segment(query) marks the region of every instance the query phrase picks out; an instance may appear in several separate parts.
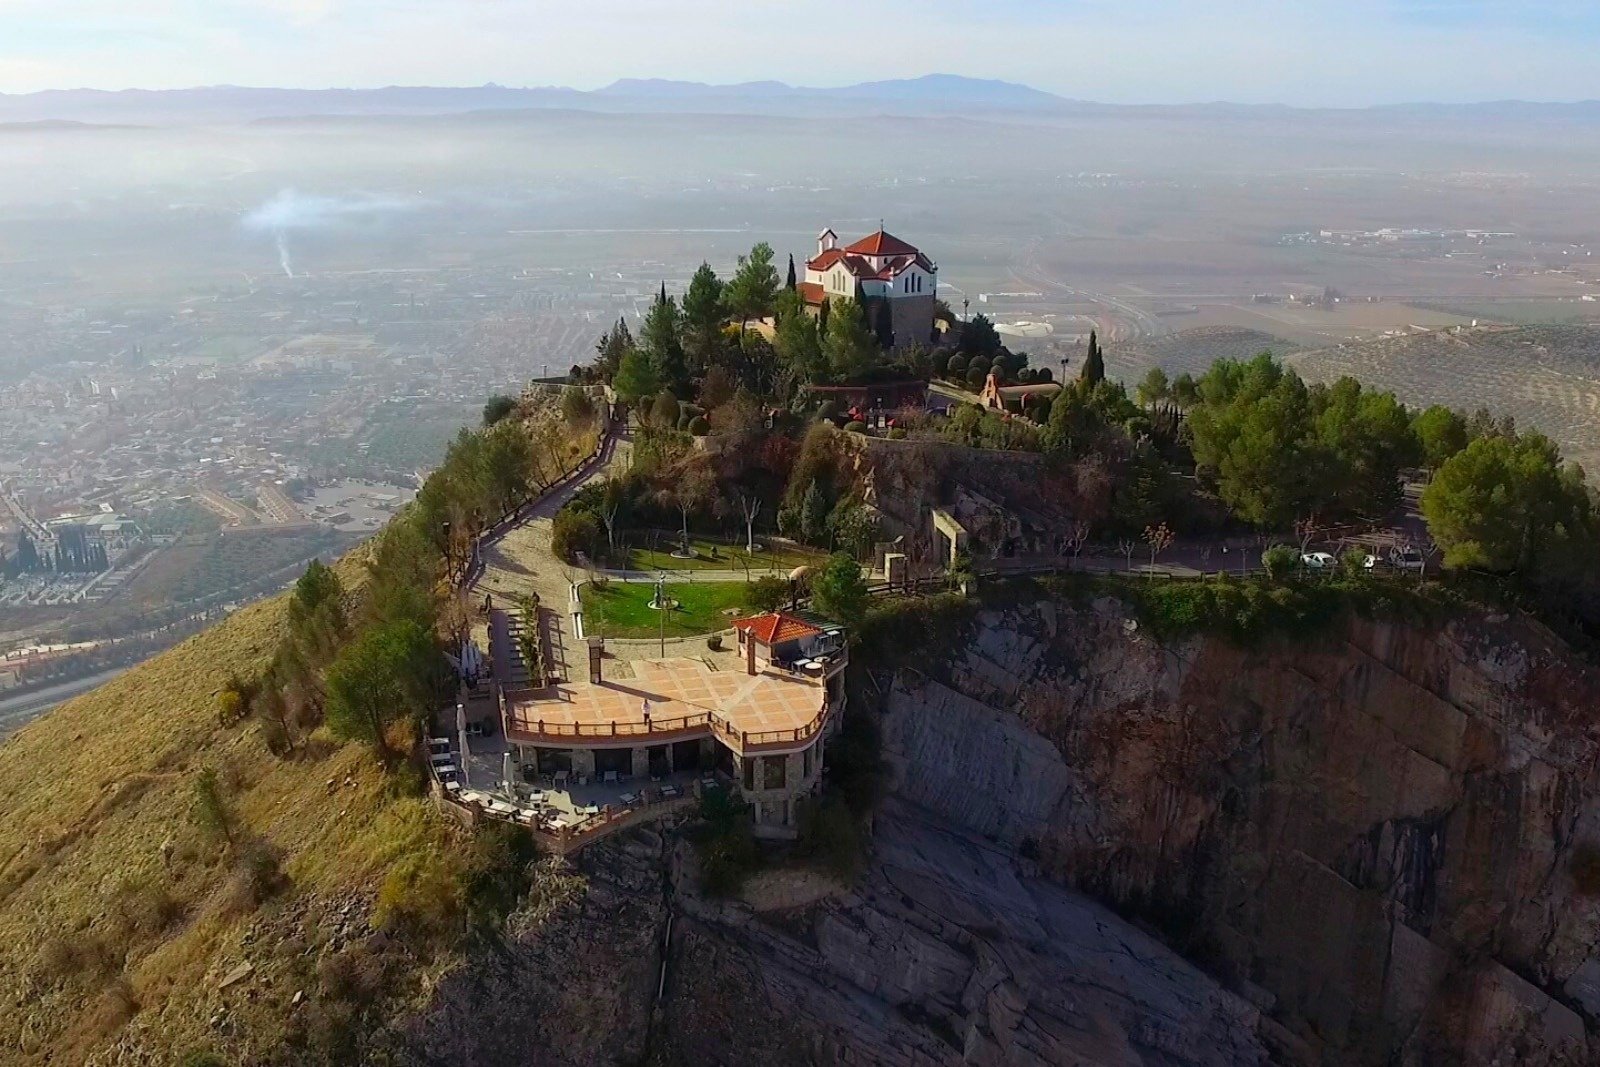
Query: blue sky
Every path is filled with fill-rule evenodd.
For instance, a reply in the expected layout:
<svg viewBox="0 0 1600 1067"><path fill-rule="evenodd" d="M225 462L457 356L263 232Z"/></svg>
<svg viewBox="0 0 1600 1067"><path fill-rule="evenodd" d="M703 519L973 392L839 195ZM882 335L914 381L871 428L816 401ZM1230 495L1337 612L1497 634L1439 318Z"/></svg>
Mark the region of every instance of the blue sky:
<svg viewBox="0 0 1600 1067"><path fill-rule="evenodd" d="M166 88L218 83L312 87L411 84L601 85L622 76L728 81L773 78L799 84L830 85L939 71L1020 81L1068 96L1116 102L1240 101L1345 106L1420 100L1461 101L1511 98L1557 100L1600 98L1600 0L871 0L358 0L0 0L0 92L81 86Z"/></svg>

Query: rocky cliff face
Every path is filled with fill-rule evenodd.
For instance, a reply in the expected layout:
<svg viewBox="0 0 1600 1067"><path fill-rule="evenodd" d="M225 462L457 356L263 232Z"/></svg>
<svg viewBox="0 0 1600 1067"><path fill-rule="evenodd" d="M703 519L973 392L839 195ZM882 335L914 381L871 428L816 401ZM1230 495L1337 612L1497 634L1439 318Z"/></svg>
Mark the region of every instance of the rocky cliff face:
<svg viewBox="0 0 1600 1067"><path fill-rule="evenodd" d="M1164 945L1085 896L1045 880L1012 853L973 835L950 831L905 804L891 800L878 817L874 861L863 881L775 909L707 899L694 892L693 851L682 841L643 830L585 852L559 892L540 891L541 914L514 916L509 937L477 953L473 962L440 985L429 1009L409 1022L396 1059L412 1064L777 1064L943 1065L1150 1064L1226 1067L1270 1062L1258 1008L1220 986Z"/></svg>
<svg viewBox="0 0 1600 1067"><path fill-rule="evenodd" d="M1054 876L1158 924L1297 1038L1281 1047L1287 1059L1329 1056L1339 1062L1587 1062L1600 1045L1589 1033L1600 1017L1600 852L1600 785L1595 778L1600 678L1531 628L1491 619L1419 627L1357 621L1320 642L1249 651L1201 638L1167 648L1146 638L1114 602L1090 610L1042 604L983 615L977 641L951 664L943 680L900 680L889 702L884 734L901 795L947 820L1032 855Z"/></svg>

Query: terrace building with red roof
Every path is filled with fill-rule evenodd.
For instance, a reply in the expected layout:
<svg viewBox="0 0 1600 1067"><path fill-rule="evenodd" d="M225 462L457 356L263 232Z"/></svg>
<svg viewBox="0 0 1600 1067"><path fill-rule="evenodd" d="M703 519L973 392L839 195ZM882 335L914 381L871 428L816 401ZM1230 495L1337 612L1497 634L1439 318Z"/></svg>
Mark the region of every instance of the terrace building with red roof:
<svg viewBox="0 0 1600 1067"><path fill-rule="evenodd" d="M490 639L494 687L505 739L521 766L564 779L644 783L690 772L719 776L749 804L757 835L790 839L798 832L800 804L822 786L824 741L838 730L846 698L843 680L848 654L843 628L827 621L788 612L771 612L732 621L737 638L737 655L680 657L608 662L602 637L588 637L588 675L561 677L562 670L534 680L523 667L509 611L491 610Z"/></svg>
<svg viewBox="0 0 1600 1067"><path fill-rule="evenodd" d="M853 298L864 304L868 325L878 333L886 348L902 348L917 344L927 345L934 342L934 315L937 290L937 265L920 250L881 228L851 245L841 246L836 232L828 227L818 237L817 254L807 262L804 281L798 287L808 306L817 312L828 299Z"/></svg>

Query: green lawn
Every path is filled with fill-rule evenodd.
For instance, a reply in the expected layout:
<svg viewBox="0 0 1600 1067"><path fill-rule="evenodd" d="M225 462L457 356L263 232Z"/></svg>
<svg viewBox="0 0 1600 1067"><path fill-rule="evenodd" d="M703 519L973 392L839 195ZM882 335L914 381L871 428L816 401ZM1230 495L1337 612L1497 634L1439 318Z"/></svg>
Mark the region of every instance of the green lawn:
<svg viewBox="0 0 1600 1067"><path fill-rule="evenodd" d="M582 593L586 634L617 638L655 638L662 633L663 613L649 607L655 588L653 583L626 583L611 581L603 590L585 584ZM678 608L664 613L664 632L666 637L683 637L709 633L728 628L734 616L725 613L726 609L741 609L746 586L742 581L666 584L667 595L678 603Z"/></svg>
<svg viewBox="0 0 1600 1067"><path fill-rule="evenodd" d="M752 556L746 554L742 543L738 545L719 544L707 540L691 538L691 546L696 554L694 559L680 559L671 554L677 542L664 536L657 540L657 549L653 551L647 547L630 548L627 569L652 571L699 570L743 570L747 561L753 576L776 571L784 574L801 565L819 566L826 560L825 555L814 550L790 545L765 543L765 549Z"/></svg>

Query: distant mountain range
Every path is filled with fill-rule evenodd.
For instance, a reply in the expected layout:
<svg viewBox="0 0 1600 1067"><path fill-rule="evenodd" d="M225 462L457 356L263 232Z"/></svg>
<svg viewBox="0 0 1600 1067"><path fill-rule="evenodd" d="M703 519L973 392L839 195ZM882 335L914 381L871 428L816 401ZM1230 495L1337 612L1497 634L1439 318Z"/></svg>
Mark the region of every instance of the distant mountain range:
<svg viewBox="0 0 1600 1067"><path fill-rule="evenodd" d="M1277 105L1198 104L1190 105L1111 105L1068 99L1021 84L932 73L918 78L869 82L836 88L797 87L773 80L721 85L659 79L623 79L591 92L560 87L387 87L371 89L298 89L214 86L174 90L51 90L27 94L0 94L0 123L104 124L109 123L170 124L344 115L409 115L548 109L619 113L722 113L788 115L874 114L923 115L1022 113L1036 115L1153 114L1272 117L1297 113L1301 110ZM1507 101L1477 104L1411 104L1380 108L1319 111L1323 115L1600 121L1600 101L1554 104Z"/></svg>

